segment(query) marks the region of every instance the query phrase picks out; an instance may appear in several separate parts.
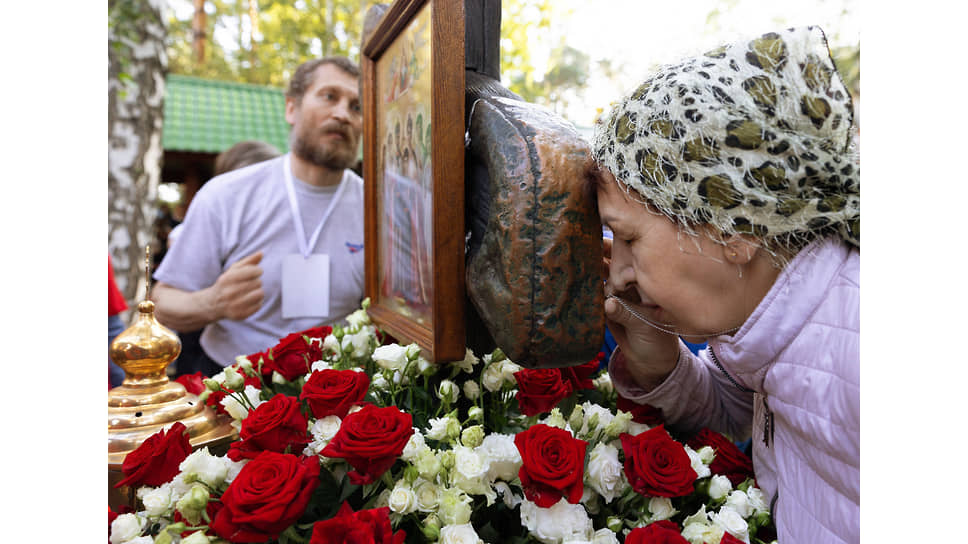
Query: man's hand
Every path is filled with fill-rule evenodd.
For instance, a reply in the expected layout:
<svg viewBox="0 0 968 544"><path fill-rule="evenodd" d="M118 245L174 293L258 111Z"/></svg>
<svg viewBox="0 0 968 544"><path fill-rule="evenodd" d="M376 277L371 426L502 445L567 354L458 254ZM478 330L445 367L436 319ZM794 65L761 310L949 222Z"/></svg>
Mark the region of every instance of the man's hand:
<svg viewBox="0 0 968 544"><path fill-rule="evenodd" d="M262 269L259 265L264 254L260 251L243 258L233 264L220 275L211 289L212 305L214 310L215 320L223 319L242 320L256 312L262 305L264 298L261 279Z"/></svg>

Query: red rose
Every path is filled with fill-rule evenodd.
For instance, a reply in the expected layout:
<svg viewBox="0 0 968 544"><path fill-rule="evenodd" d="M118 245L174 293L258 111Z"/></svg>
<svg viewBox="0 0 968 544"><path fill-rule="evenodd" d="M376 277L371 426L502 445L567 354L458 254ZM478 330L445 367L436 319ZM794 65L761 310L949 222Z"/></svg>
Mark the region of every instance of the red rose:
<svg viewBox="0 0 968 544"><path fill-rule="evenodd" d="M664 420L661 409L652 406L647 404L639 404L625 398L618 394L616 408L624 412L631 413L633 422L654 426L664 423Z"/></svg>
<svg viewBox="0 0 968 544"><path fill-rule="evenodd" d="M697 474L691 466L691 461L682 444L672 439L662 425L634 436L623 432L620 437L625 456L624 469L629 482L635 491L645 496L672 497L684 496L692 493Z"/></svg>
<svg viewBox="0 0 968 544"><path fill-rule="evenodd" d="M332 326L319 326L301 331L297 334L304 336L312 338L318 338L322 340L332 333Z"/></svg>
<svg viewBox="0 0 968 544"><path fill-rule="evenodd" d="M576 504L580 501L583 491L584 460L587 442L574 438L568 431L542 424L537 424L515 436L514 441L522 459L522 465L519 471L519 477L526 497L540 507L546 508L554 505L564 496L569 503Z"/></svg>
<svg viewBox="0 0 968 544"><path fill-rule="evenodd" d="M605 353L599 352L598 357L588 362L577 366L561 368L560 371L562 378L570 384L573 390L589 389L593 389L594 385L591 376L599 371L601 367L601 361L599 357L603 357Z"/></svg>
<svg viewBox="0 0 968 544"><path fill-rule="evenodd" d="M194 395L198 395L205 391L206 387L202 381L208 377L199 371L194 374L184 374L176 378L175 381L185 387L187 392Z"/></svg>
<svg viewBox="0 0 968 544"><path fill-rule="evenodd" d="M563 379L561 371L555 368L546 368L542 369L523 369L513 374L518 386L517 399L521 413L527 416L532 416L551 411L562 400L571 394L573 390L569 382Z"/></svg>
<svg viewBox="0 0 968 544"><path fill-rule="evenodd" d="M270 375L272 371L271 366L268 362L268 352L258 352L246 356L246 359L252 364L252 368L258 373L264 376Z"/></svg>
<svg viewBox="0 0 968 544"><path fill-rule="evenodd" d="M346 417L348 410L355 404L360 402L366 395L370 382L369 376L364 372L359 372L352 370L340 370L327 369L320 371L312 372L304 385L299 399L307 402L313 415L318 419L331 415L335 415L342 419Z"/></svg>
<svg viewBox="0 0 968 544"><path fill-rule="evenodd" d="M291 333L285 337L275 346L270 348L268 365L263 364L263 374L270 373L274 370L280 373L286 380L291 381L309 372L312 363L322 358L322 352L320 344L316 342L307 343L301 333Z"/></svg>
<svg viewBox="0 0 968 544"><path fill-rule="evenodd" d="M296 398L281 394L277 394L271 399L252 410L242 422L239 441L231 443L227 456L234 461L253 458L259 455L262 451L285 452L300 454L302 450L310 441L307 430L308 421L301 411L301 405Z"/></svg>
<svg viewBox="0 0 968 544"><path fill-rule="evenodd" d="M338 432L320 454L329 457L345 459L355 470L348 473L350 482L356 485L369 484L377 480L385 471L389 469L400 455L413 433L412 417L394 406L382 407L367 405L358 411L347 415L343 420Z"/></svg>
<svg viewBox="0 0 968 544"><path fill-rule="evenodd" d="M709 467L713 474L726 476L735 487L746 479L754 477L752 460L732 442L724 436L707 428L703 428L686 443L696 451L705 446L711 446L715 452L715 457Z"/></svg>
<svg viewBox="0 0 968 544"><path fill-rule="evenodd" d="M636 528L629 532L625 539L625 544L688 544L688 542L681 534L677 525L671 521L665 520L661 520L650 524L644 527Z"/></svg>
<svg viewBox="0 0 968 544"><path fill-rule="evenodd" d="M129 484L133 487L148 486L159 486L173 479L179 472L179 465L192 451L186 426L180 422L175 422L168 431L161 430L150 436L137 448L126 455L122 464L122 472L126 477L115 485L116 489Z"/></svg>
<svg viewBox="0 0 968 544"><path fill-rule="evenodd" d="M407 534L401 530L394 534L389 517L389 508L385 507L354 512L348 503L344 502L336 516L328 520L316 522L313 527L310 544L342 544L346 543L361 544L367 543L378 544L403 544Z"/></svg>
<svg viewBox="0 0 968 544"><path fill-rule="evenodd" d="M236 477L221 496L222 507L212 521L211 527L218 536L235 543L246 543L263 542L277 538L284 530L296 522L304 512L312 494L319 482L319 465L317 457L298 457L294 455L265 451L244 465Z"/></svg>
<svg viewBox="0 0 968 544"><path fill-rule="evenodd" d="M722 539L720 540L720 544L745 544L744 541L737 538L733 536L728 532L724 532Z"/></svg>

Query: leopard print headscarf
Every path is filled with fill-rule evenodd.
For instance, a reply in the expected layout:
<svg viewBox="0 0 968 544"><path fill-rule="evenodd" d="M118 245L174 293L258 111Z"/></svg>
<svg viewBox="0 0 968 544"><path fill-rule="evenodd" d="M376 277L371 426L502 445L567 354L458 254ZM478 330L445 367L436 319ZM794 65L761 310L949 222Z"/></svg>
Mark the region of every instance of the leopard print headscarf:
<svg viewBox="0 0 968 544"><path fill-rule="evenodd" d="M599 164L608 169L625 188L633 190L664 214L682 225L711 224L725 235L750 234L771 243L766 246L796 249L816 238L834 233L859 248L860 204L859 160L851 141L853 114L851 98L832 62L824 33L816 26L765 34L758 38L721 47L661 69L615 106L596 128L592 150Z"/></svg>

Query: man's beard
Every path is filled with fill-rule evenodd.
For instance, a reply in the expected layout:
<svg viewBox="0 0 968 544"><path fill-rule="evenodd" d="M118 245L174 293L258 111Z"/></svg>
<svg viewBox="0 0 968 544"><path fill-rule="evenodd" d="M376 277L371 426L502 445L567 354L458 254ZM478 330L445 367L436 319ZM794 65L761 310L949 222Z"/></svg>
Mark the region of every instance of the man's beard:
<svg viewBox="0 0 968 544"><path fill-rule="evenodd" d="M349 145L349 134L350 128L344 128L347 143L343 145L339 142L335 142L329 145L300 133L293 132L290 139L290 146L293 153L303 159L315 165L335 171L350 168L355 165L357 156L356 149Z"/></svg>

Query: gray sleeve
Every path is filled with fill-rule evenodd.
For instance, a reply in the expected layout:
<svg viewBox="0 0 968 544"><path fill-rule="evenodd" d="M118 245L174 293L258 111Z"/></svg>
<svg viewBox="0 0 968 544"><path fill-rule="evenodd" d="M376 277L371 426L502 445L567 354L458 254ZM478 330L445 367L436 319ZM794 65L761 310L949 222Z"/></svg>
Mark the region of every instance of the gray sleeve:
<svg viewBox="0 0 968 544"><path fill-rule="evenodd" d="M203 187L192 199L180 233L166 254L154 275L155 279L182 290L193 292L211 286L223 271L223 264L226 259L224 248L226 243L222 217L211 191L206 191L207 187Z"/></svg>

